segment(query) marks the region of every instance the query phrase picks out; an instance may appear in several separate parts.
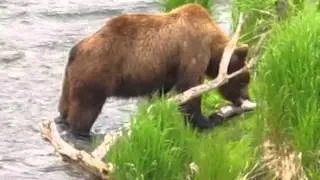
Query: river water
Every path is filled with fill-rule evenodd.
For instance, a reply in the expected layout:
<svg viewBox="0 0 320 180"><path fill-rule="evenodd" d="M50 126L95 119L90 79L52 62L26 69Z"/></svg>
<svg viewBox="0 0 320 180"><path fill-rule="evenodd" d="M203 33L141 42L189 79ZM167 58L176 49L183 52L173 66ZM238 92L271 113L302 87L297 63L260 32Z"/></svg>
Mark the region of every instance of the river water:
<svg viewBox="0 0 320 180"><path fill-rule="evenodd" d="M0 125L1 129L0 138L0 179L35 179L58 180L89 179L89 176L61 161L59 157L53 153L52 147L42 140L38 129L40 120L55 118L58 114L57 109L64 69L70 48L80 39L92 33L102 26L108 17L127 12L159 12L159 4L152 0L65 0L61 1L49 0L0 0ZM92 130L97 133L109 132L120 127L129 119L130 114L136 110L137 99L125 100L114 99L110 98L106 103ZM229 3L223 0L217 6L219 14L219 23L225 30L229 32Z"/></svg>

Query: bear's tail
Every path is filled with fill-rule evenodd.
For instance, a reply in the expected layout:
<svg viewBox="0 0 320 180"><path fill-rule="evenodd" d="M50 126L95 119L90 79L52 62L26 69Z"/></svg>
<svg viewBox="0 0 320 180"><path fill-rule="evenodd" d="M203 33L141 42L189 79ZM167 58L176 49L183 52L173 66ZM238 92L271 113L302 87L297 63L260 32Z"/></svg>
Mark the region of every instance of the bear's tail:
<svg viewBox="0 0 320 180"><path fill-rule="evenodd" d="M69 54L68 62L65 69L64 78L62 86L62 90L59 102L58 108L59 114L60 112L60 118L61 116L64 120L67 117L69 104L68 99L69 101L69 89L68 72L68 68L74 60L75 59L78 48L78 44L71 49L71 50Z"/></svg>

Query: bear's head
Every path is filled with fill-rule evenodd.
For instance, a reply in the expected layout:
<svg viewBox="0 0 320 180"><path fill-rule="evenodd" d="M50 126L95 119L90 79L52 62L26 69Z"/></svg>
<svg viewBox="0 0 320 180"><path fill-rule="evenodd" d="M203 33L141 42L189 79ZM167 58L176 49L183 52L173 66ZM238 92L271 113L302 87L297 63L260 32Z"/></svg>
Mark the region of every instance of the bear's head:
<svg viewBox="0 0 320 180"><path fill-rule="evenodd" d="M230 74L242 68L246 65L246 59L248 54L249 48L247 44L243 44L235 49L230 60L229 66L228 69L228 74ZM238 88L242 90L240 91L246 91L250 81L250 72L248 71L246 71L236 76L229 80L229 85L230 83L231 88Z"/></svg>
<svg viewBox="0 0 320 180"><path fill-rule="evenodd" d="M242 96L247 96L247 88L250 82L250 71L246 71L230 79L227 84L223 85L225 86L222 88L228 91L228 93L239 90L241 95ZM235 49L230 60L230 62L228 68L228 74L230 74L246 66L246 60L248 53L249 48L247 44L243 44ZM241 97L243 98L247 98L248 97Z"/></svg>
<svg viewBox="0 0 320 180"><path fill-rule="evenodd" d="M246 63L246 59L248 52L249 48L247 44L243 44L240 46L235 48L235 49L230 59L229 65L228 68L228 74L229 74L238 70L244 67ZM210 77L211 78L216 78L218 74L220 63L222 57L223 51L222 51L218 54L220 55L213 54L213 57L211 57L209 64L206 71L206 75Z"/></svg>
<svg viewBox="0 0 320 180"><path fill-rule="evenodd" d="M249 71L245 71L232 78L225 84L218 88L220 92L227 100L231 101L234 105L238 106L242 105L243 101L247 99L249 99L248 92L248 86L250 82L250 73ZM228 74L230 74L242 68L246 65L246 58L248 54L248 45L244 44L236 48L235 49L231 57L230 62L228 68ZM220 61L222 55L216 57L212 57L210 60L209 66L207 68L207 75L211 78L215 78L218 74L219 69ZM221 54L223 53L222 51Z"/></svg>
<svg viewBox="0 0 320 180"><path fill-rule="evenodd" d="M243 44L239 47L235 48L235 49L231 57L230 62L228 68L228 74L229 74L238 70L242 68L246 65L245 60L246 62L246 56L247 58L249 48L247 44Z"/></svg>

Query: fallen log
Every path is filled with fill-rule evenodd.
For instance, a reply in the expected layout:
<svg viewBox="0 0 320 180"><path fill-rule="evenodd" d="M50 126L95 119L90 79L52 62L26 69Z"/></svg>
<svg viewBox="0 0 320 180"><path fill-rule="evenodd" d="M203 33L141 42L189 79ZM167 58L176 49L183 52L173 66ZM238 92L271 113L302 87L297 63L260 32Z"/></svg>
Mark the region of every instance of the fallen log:
<svg viewBox="0 0 320 180"><path fill-rule="evenodd" d="M114 133L107 134L104 136L104 140L93 150L91 154L96 158L98 159L102 159L110 149L113 144L115 143L118 138L119 137L123 135L123 130L120 130ZM126 125L128 126L123 129L129 129L129 125Z"/></svg>
<svg viewBox="0 0 320 180"><path fill-rule="evenodd" d="M63 158L63 159L73 163L75 163L81 166L90 172L102 178L103 179L107 179L109 178L109 174L113 171L113 167L112 164L108 163L107 164L103 162L100 158L97 158L90 154L84 151L76 149L64 141L60 136L58 132L55 123L52 121L46 120L41 123L40 130L43 139L47 141L54 147L55 151L59 153Z"/></svg>

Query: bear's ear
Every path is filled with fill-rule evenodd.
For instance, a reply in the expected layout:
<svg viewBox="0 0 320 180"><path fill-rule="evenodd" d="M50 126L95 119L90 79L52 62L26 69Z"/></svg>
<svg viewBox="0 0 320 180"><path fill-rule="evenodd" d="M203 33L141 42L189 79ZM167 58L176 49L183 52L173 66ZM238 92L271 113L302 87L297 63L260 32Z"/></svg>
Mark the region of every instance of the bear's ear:
<svg viewBox="0 0 320 180"><path fill-rule="evenodd" d="M250 47L246 44L242 44L242 45L236 48L235 47L234 54L238 56L239 59L244 61L246 58L248 54L249 48Z"/></svg>

